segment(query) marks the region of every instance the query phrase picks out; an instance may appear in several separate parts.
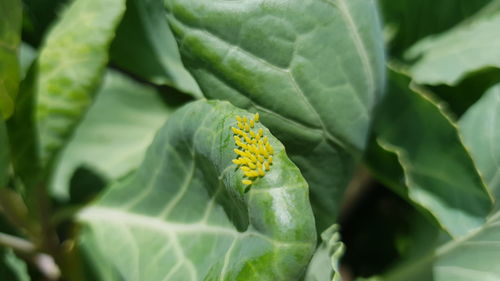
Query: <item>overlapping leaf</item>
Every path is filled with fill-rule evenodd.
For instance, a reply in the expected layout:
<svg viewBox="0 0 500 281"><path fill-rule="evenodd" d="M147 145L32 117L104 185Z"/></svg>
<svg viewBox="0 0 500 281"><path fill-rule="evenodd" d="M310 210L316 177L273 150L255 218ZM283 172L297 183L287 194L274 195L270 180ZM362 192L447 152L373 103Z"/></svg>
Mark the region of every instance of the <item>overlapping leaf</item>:
<svg viewBox="0 0 500 281"><path fill-rule="evenodd" d="M471 158L462 143L456 127L443 111L441 107L426 94L409 88L410 79L396 72L392 72L387 96L381 106L375 125L376 138L372 144L368 158L368 162L377 176L405 197L407 197L433 215L445 230L454 236L461 236L482 225L492 206L491 198L478 173Z"/></svg>
<svg viewBox="0 0 500 281"><path fill-rule="evenodd" d="M410 49L408 56L410 58L420 58L410 69L413 78L418 83L434 85L440 84L455 85L466 76L471 73L489 67L500 68L500 39L497 35L500 22L500 1L494 1L491 5L491 9L477 17L454 28L438 36L426 38Z"/></svg>
<svg viewBox="0 0 500 281"><path fill-rule="evenodd" d="M381 94L384 81L384 58L379 19L374 1L347 0L225 1L166 0L169 22L177 38L186 67L193 73L206 97L227 100L239 107L261 111L263 121L285 145L292 159L300 168L311 187L313 204L318 222L322 228L330 225L336 216L343 191L351 175L356 156L364 149L373 107Z"/></svg>
<svg viewBox="0 0 500 281"><path fill-rule="evenodd" d="M145 150L150 143L157 129L164 123L174 106L170 107L165 106L157 92L153 89L132 81L117 72L109 71L99 92L94 102L75 131L74 137L62 153L56 169L51 193L59 199L67 199L71 177L77 168L82 167L89 169L105 180L114 180L124 175L137 167L143 159Z"/></svg>
<svg viewBox="0 0 500 281"><path fill-rule="evenodd" d="M497 264L500 257L500 212L496 211L482 227L459 239L452 240L426 255L392 271L376 280L393 281L403 281L421 280L446 281L500 280L500 269ZM490 141L498 138L495 123L500 121L500 117L497 111L500 101L498 86L493 88L475 105L466 113L461 121L461 130L464 134L465 140L485 177L490 183L495 177L495 173L500 167L495 158L498 153L498 145L491 145Z"/></svg>
<svg viewBox="0 0 500 281"><path fill-rule="evenodd" d="M489 90L476 104L472 106L460 120L460 128L464 138L464 142L470 150L473 157L487 184L494 194L496 199L500 199L500 84Z"/></svg>
<svg viewBox="0 0 500 281"><path fill-rule="evenodd" d="M19 84L19 68L18 57L17 55L20 42L21 24L22 17L21 0L5 0L0 3L0 118L6 118L11 116L14 110L15 102Z"/></svg>
<svg viewBox="0 0 500 281"><path fill-rule="evenodd" d="M490 0L461 0L445 1L423 0L418 1L408 0L380 0L381 8L383 12L385 24L390 36L390 51L392 55L401 55L418 40L433 34L442 32L450 28L471 16L480 9L492 1Z"/></svg>
<svg viewBox="0 0 500 281"><path fill-rule="evenodd" d="M165 127L160 130L139 170L125 180L111 187L98 202L82 211L78 217L84 225L84 238L87 244L98 245L95 249L103 258L94 263L109 263L109 268L118 271L118 277L124 280L265 280L288 281L297 280L302 276L315 248L316 232L311 208L309 204L307 184L297 168L287 157L283 146L260 123L255 126L263 129L274 149L273 165L264 177L258 179L250 186L242 185L243 173L232 162L235 147L231 126L236 126L236 115L251 117L249 113L234 107L227 102L211 101L199 101L185 106L171 116Z"/></svg>
<svg viewBox="0 0 500 281"><path fill-rule="evenodd" d="M183 66L175 39L169 27L165 17L165 13L162 0L127 0L127 10L121 23L117 30L117 35L111 46L110 53L112 62L118 66L142 78L154 83L161 85L171 85L184 92L191 94L196 97L202 97L201 91L192 77Z"/></svg>
<svg viewBox="0 0 500 281"><path fill-rule="evenodd" d="M122 16L125 9L125 0L102 1L98 0L75 0L64 12L61 17L49 33L41 50L37 63L36 94L36 120L39 138L39 149L43 164L51 161L58 150L62 148L73 129L91 102L95 90L99 85L105 65L108 59L108 47L112 38L114 37L115 29Z"/></svg>

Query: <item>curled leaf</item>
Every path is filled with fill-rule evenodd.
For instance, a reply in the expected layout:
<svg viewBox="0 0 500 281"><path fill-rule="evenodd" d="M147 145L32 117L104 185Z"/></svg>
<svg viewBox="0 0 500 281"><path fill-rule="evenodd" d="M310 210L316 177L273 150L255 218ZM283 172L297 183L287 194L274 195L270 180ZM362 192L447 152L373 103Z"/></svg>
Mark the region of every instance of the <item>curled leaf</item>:
<svg viewBox="0 0 500 281"><path fill-rule="evenodd" d="M307 184L297 168L287 157L283 145L259 122L254 128L261 129L274 149L273 166L265 175L255 179L250 187L243 183L244 173L233 163L235 144L231 127L237 127L236 116L253 117L248 112L238 109L226 102L214 101L198 101L184 107L172 115L165 126L159 132L137 172L114 186L95 204L83 210L79 217L86 230L83 239L82 247L89 243L95 245L103 260L94 262L107 262L126 280L281 280L286 281L297 280L302 276L315 248L316 234L312 212L309 202Z"/></svg>

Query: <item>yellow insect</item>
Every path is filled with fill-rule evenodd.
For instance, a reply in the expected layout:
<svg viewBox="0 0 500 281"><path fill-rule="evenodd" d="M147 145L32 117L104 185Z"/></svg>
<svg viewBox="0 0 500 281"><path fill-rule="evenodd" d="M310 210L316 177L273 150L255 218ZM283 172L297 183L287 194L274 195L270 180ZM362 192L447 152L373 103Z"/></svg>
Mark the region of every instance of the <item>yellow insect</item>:
<svg viewBox="0 0 500 281"><path fill-rule="evenodd" d="M272 161L273 161L272 157L274 150L267 136L264 136L264 130L261 128L255 128L260 120L259 112L254 114L253 118L244 116L236 116L236 127L230 127L234 135L234 141L237 148L234 149L234 153L236 154L236 158L231 161L238 166L242 171L245 178L241 181L245 185L251 185L259 178L264 176L271 169Z"/></svg>

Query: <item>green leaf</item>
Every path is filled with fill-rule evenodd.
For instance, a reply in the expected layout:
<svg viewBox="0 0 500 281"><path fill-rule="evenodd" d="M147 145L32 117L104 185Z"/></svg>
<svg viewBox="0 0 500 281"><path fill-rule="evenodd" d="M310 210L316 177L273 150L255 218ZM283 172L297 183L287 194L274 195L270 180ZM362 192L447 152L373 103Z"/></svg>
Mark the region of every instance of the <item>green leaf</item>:
<svg viewBox="0 0 500 281"><path fill-rule="evenodd" d="M52 194L59 199L68 199L69 185L71 177L76 169L82 166L91 170L106 180L115 180L139 166L147 147L151 142L156 132L165 121L175 106L165 106L158 94L154 89L137 83L116 72L108 71L104 83L95 100L77 128L72 139L62 152L54 176L52 186Z"/></svg>
<svg viewBox="0 0 500 281"><path fill-rule="evenodd" d="M5 187L8 178L9 158L9 151L8 138L5 124L3 119L0 118L0 188L1 188Z"/></svg>
<svg viewBox="0 0 500 281"><path fill-rule="evenodd" d="M491 216L483 226L458 239L448 241L427 254L394 269L386 274L375 279L381 281L418 281L422 280L445 281L496 280L500 279L500 269L497 262L500 258L500 252L497 247L500 243L500 213L497 208L496 213ZM497 135L495 122L499 120L498 109L500 98L499 86L495 86L486 93L462 118L460 122L460 129L465 141L485 179L491 183L498 171L499 165L495 158L498 154ZM495 183L490 187L497 192ZM453 162L445 160L448 165ZM428 244L429 240L422 242Z"/></svg>
<svg viewBox="0 0 500 281"><path fill-rule="evenodd" d="M175 39L169 27L165 17L165 12L163 8L163 1L159 0L127 0L127 9L125 14L123 20L117 30L117 35L111 46L110 52L111 61L118 66L142 78L159 85L169 85L197 97L202 97L202 94L198 86L192 77L183 66Z"/></svg>
<svg viewBox="0 0 500 281"><path fill-rule="evenodd" d="M37 66L38 74L36 87L37 93L36 118L39 137L39 149L43 165L50 162L58 151L63 147L82 115L92 101L93 95L101 80L103 71L108 59L108 47L114 35L115 29L125 10L125 0L102 1L98 0L76 0L67 7L56 24L50 31L40 52Z"/></svg>
<svg viewBox="0 0 500 281"><path fill-rule="evenodd" d="M19 66L17 54L20 42L22 13L21 4L21 0L2 0L0 4L0 89L0 118L3 117L5 119L11 116L14 110L15 100L17 94L19 81Z"/></svg>
<svg viewBox="0 0 500 281"><path fill-rule="evenodd" d="M15 255L11 249L4 248L0 247L0 277L2 277L2 280L15 281L27 281L31 280L28 274L27 268L26 264Z"/></svg>
<svg viewBox="0 0 500 281"><path fill-rule="evenodd" d="M418 281L422 280L447 281L500 280L500 267L498 267L498 261L500 258L500 251L497 249L500 244L500 213L497 213L491 217L485 225L468 235L457 240L453 240L439 247L434 251L418 260L398 268L374 280L385 281Z"/></svg>
<svg viewBox="0 0 500 281"><path fill-rule="evenodd" d="M316 238L314 219L309 201L307 184L297 167L287 158L283 145L261 124L257 122L255 130L263 129L274 149L273 164L267 174L249 186L242 184L243 174L232 161L235 156L233 134L230 128L236 126L235 116L252 117L248 112L238 109L226 102L214 101L199 101L190 104L172 114L167 123L159 132L137 172L111 187L95 204L83 210L78 216L89 238L82 237L98 246L92 251L98 251L110 266L118 271L123 280L242 280L297 280L302 276L315 248Z"/></svg>
<svg viewBox="0 0 500 281"><path fill-rule="evenodd" d="M476 162L477 166L489 188L493 191L496 199L500 199L500 83L486 92L484 96L466 112L460 121L460 130L463 136L465 144L470 151L473 158Z"/></svg>
<svg viewBox="0 0 500 281"><path fill-rule="evenodd" d="M390 54L399 56L416 42L425 37L445 31L467 18L471 16L487 4L493 0L446 0L442 1L428 0L421 0L417 1L409 0L381 0L380 4L384 16L385 26L388 31L392 33L392 37L390 41Z"/></svg>
<svg viewBox="0 0 500 281"><path fill-rule="evenodd" d="M481 17L476 17L472 20L458 26L438 36L427 38L418 43L408 51L407 57L412 58L420 58L410 69L412 76L417 83L433 85L442 84L455 85L470 73L489 67L500 68L500 37L497 35L500 24L500 4L495 13L487 13Z"/></svg>
<svg viewBox="0 0 500 281"><path fill-rule="evenodd" d="M462 143L455 124L442 110L442 106L434 101L430 96L415 88L409 88L410 78L393 71L390 76L388 94L382 103L374 127L376 137L371 146L367 161L378 177L385 183L392 187L399 193L408 198L434 216L444 229L453 236L460 236L482 225L492 206L491 198L478 173L471 158ZM380 155L384 156L384 162L379 162Z"/></svg>
<svg viewBox="0 0 500 281"><path fill-rule="evenodd" d="M207 98L227 100L239 107L261 112L263 123L285 144L292 159L300 168L311 187L311 197L320 229L330 226L337 216L340 200L353 171L354 163L365 146L374 105L381 94L384 81L384 56L380 26L375 2L362 0L284 1L217 1L203 2L192 0L166 0L168 18L179 44L184 63L197 80Z"/></svg>
<svg viewBox="0 0 500 281"><path fill-rule="evenodd" d="M107 260L106 254L96 250L99 249L99 238L92 234L92 230L88 228L83 228L79 236L78 245L79 243L78 252L81 263L82 269L85 274L86 280L99 281L125 281L126 279L121 277L119 271L113 266L112 261Z"/></svg>
<svg viewBox="0 0 500 281"><path fill-rule="evenodd" d="M42 169L37 148L37 135L35 121L33 117L33 113L35 109L35 103L37 68L33 64L28 71L20 86L19 95L17 99L15 114L8 120L7 125L10 148L10 152L11 160L16 176L22 180L25 186L33 186L37 184L38 178Z"/></svg>
<svg viewBox="0 0 500 281"><path fill-rule="evenodd" d="M316 251L307 270L304 281L340 281L341 277L339 273L339 266L340 260L345 250L345 246L340 239L339 229L338 225L333 225L321 234L322 242Z"/></svg>

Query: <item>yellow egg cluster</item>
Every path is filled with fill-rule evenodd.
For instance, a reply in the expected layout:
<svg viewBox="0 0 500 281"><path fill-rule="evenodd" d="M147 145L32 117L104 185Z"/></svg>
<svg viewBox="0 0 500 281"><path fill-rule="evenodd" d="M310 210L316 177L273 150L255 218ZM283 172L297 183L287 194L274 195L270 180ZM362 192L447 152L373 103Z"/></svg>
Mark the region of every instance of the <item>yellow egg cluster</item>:
<svg viewBox="0 0 500 281"><path fill-rule="evenodd" d="M268 137L263 135L263 128L254 131L255 124L259 122L259 113L255 113L253 120L246 117L236 116L237 128L233 127L231 128L234 134L235 145L239 147L233 150L237 154L237 158L231 161L238 166L243 172L246 178L242 180L242 184L249 185L253 184L253 179L264 176L271 166L273 162L273 156L274 151L272 146L269 142Z"/></svg>

